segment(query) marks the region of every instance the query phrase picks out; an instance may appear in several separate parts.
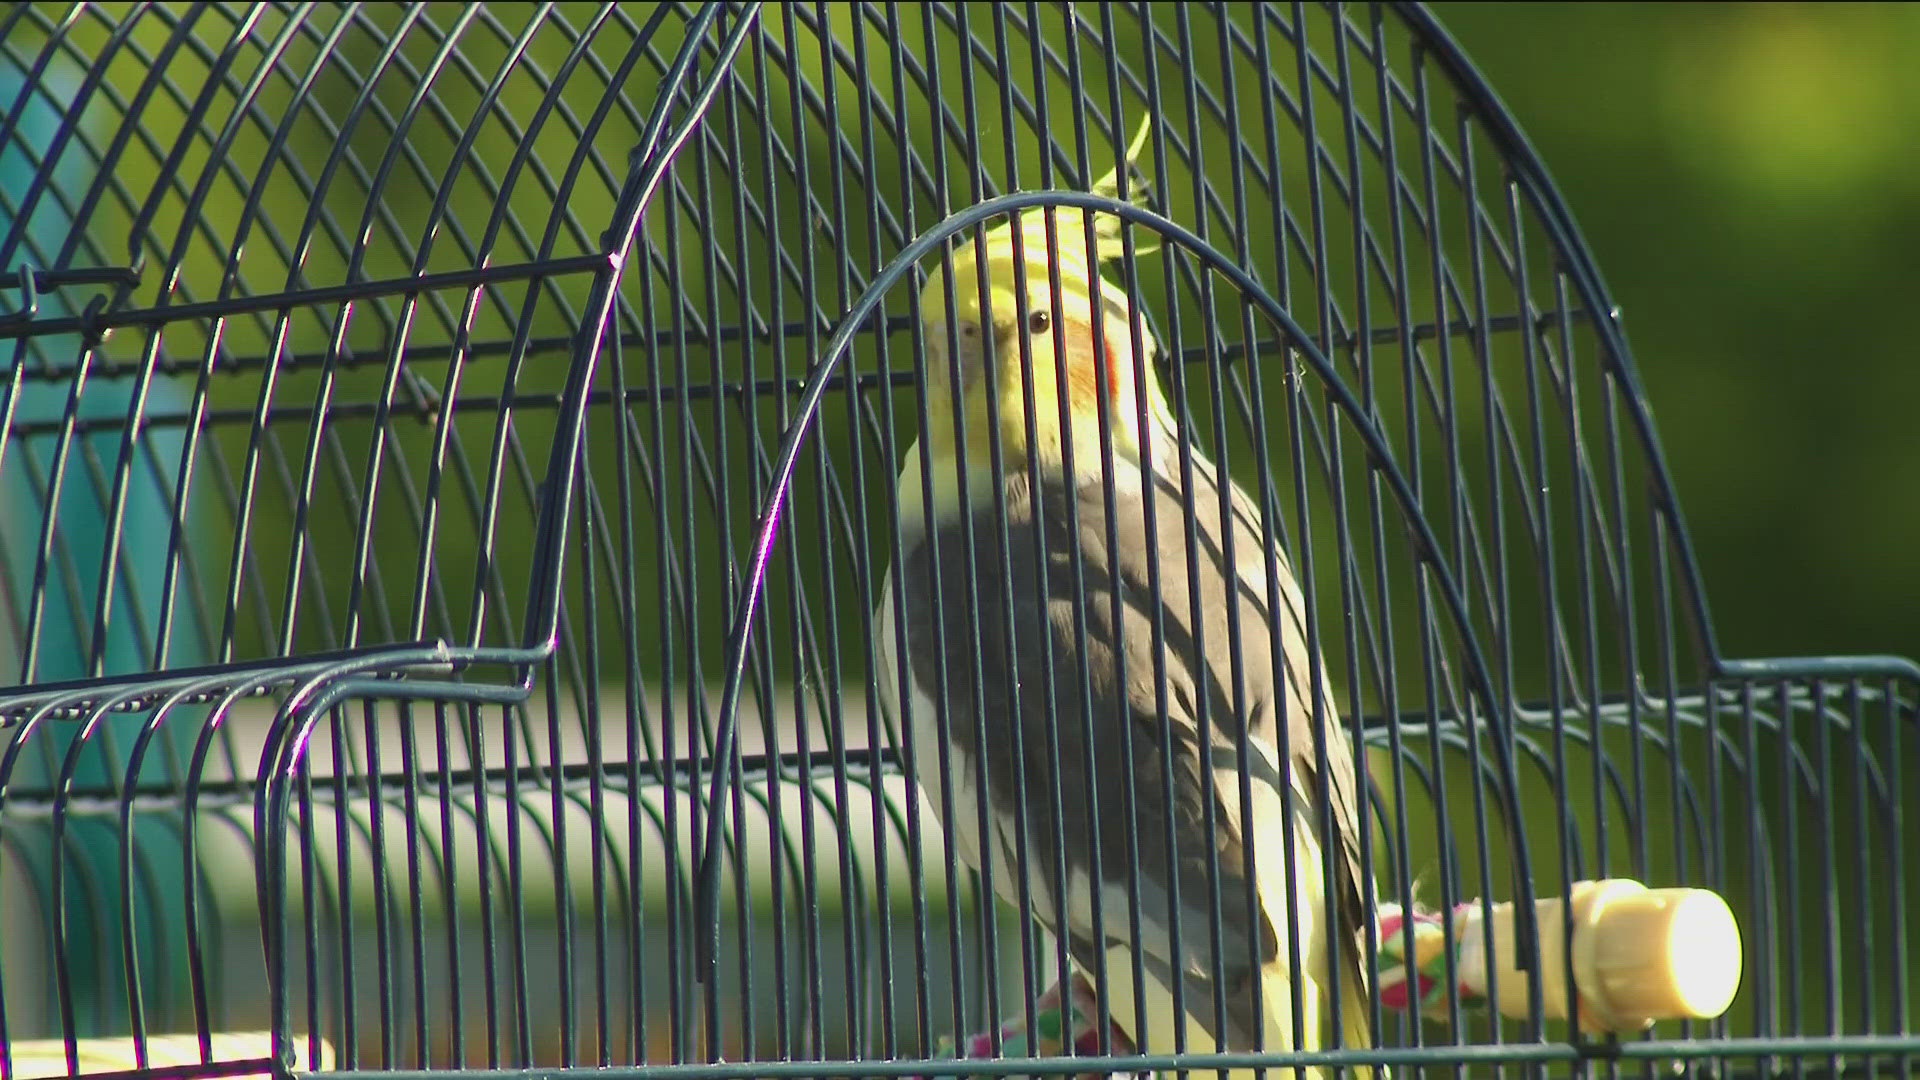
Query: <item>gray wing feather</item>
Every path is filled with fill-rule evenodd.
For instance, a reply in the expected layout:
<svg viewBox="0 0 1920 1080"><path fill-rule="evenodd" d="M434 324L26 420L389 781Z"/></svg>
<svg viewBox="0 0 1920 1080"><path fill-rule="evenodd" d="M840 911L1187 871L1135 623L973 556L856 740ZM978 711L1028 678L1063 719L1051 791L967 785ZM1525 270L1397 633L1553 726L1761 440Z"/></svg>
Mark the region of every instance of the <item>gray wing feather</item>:
<svg viewBox="0 0 1920 1080"><path fill-rule="evenodd" d="M938 528L939 561L924 542L909 553L899 575L915 679L933 685L933 620L945 623L952 737L969 758L985 752L992 805L1010 815L1023 796L1036 890L1057 899L1056 860L1107 883L1138 882L1141 916L1162 928L1178 925L1187 1011L1204 1025L1218 990L1228 1011L1214 1040L1228 1048L1251 1048L1260 1026L1251 987L1264 965L1284 959L1269 912L1248 904L1250 881L1235 793L1217 792L1214 783L1230 783L1242 731L1257 735L1291 756L1297 805L1324 790L1333 810L1342 929L1357 929L1361 912L1352 757L1322 687L1329 775L1319 785L1301 604L1283 557L1275 552L1280 615L1269 611L1259 520L1245 496L1229 486L1234 574L1227 569L1218 490L1210 467L1197 471L1190 500L1175 477L1156 477L1151 494L1117 494L1113 523L1118 542L1109 547L1105 493L1098 484L1078 492L1043 489L1036 499L1019 477L1005 482L1006 544L992 508ZM1148 940L1137 946L1149 971L1172 987L1171 949ZM1080 964L1089 966L1098 952L1086 927L1062 927ZM1214 956L1211 862L1218 859L1220 955ZM1127 939L1128 912L1104 913L1109 943ZM1277 679L1267 628L1278 625L1288 675ZM1237 674L1229 645L1229 605L1238 611L1241 642ZM1084 635L1076 622L1075 572L1084 579ZM938 575L947 605L935 611L926 584ZM986 720L986 745L976 746L975 715ZM974 565L964 559L966 529L973 530ZM1149 496L1156 516L1151 536L1145 526ZM1253 782L1280 783L1271 769ZM1197 545L1186 540L1189 508Z"/></svg>

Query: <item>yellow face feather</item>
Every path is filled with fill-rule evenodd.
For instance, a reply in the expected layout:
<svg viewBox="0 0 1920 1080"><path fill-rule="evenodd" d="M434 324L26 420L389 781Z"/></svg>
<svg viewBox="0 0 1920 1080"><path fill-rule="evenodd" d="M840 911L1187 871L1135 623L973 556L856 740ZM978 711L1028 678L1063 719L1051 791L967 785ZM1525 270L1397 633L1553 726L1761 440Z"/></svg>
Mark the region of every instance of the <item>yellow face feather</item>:
<svg viewBox="0 0 1920 1080"><path fill-rule="evenodd" d="M1099 277L1096 268L1123 255L1120 218L1093 213L1094 248L1088 249L1085 216L1078 208L1053 208L1055 244L1048 245L1046 211L1028 211L1016 222L1008 220L951 252L951 308L946 272L936 264L921 294L930 426L905 463L900 486L903 520L920 516L922 458L934 466L935 516L944 518L961 512L959 484L961 434L953 424L956 398L964 413L965 466L973 500L990 499L997 481L991 466L990 430L996 411L1004 469L1024 472L1030 460L1046 475L1064 476L1066 445L1071 445L1075 483L1100 482L1103 476L1100 407L1101 374L1104 370L1116 480L1141 467L1140 394L1144 391L1155 456L1169 447L1172 416L1151 367L1144 363L1145 387L1135 387L1135 334L1144 360L1155 352L1154 340L1121 286ZM1094 183L1092 193L1112 195L1117 191L1117 169ZM1130 164L1143 146L1151 120L1144 122L1126 154ZM1030 434L1025 418L1029 388L1036 422ZM1137 243L1136 251L1154 250L1150 243ZM1104 340L1094 340L1096 317Z"/></svg>

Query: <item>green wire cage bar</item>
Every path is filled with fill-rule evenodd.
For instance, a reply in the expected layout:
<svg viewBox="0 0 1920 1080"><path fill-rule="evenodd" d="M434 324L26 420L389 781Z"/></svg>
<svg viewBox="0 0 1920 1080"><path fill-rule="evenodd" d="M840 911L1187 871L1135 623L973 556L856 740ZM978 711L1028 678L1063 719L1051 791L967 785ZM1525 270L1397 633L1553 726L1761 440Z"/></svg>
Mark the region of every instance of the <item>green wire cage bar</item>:
<svg viewBox="0 0 1920 1080"><path fill-rule="evenodd" d="M1683 518L1616 309L1567 208L1514 120L1432 13L1418 4L391 4L21 3L0 12L0 1055L0 1076L547 1075L571 1068L693 1078L1059 1075L1292 1060L1135 1055L944 1060L945 1046L1029 1010L1028 994L1061 976L1055 944L983 887L917 794L871 658L880 581L897 554L895 478L922 415L926 347L917 292L930 265L1001 216L1082 202L1150 119L1132 196L1124 274L1163 347L1150 363L1177 391L1183 422L1250 491L1269 492L1316 618L1313 634L1367 773L1364 815L1379 899L1406 909L1546 899L1604 877L1715 891L1739 921L1744 971L1724 1013L1605 1037L1553 1018L1443 1002L1424 1019L1374 1003L1376 1046L1326 1060L1389 1063L1403 1075L1912 1075L1920 1061L1920 870L1903 823L1920 805L1920 667L1894 657L1734 660L1720 653Z"/></svg>

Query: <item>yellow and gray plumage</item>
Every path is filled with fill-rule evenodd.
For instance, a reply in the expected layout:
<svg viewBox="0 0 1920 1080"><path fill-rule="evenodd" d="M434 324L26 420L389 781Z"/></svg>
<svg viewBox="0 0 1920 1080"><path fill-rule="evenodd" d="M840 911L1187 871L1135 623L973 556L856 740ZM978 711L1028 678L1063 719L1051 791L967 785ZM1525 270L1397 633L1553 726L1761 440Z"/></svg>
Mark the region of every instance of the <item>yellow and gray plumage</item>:
<svg viewBox="0 0 1920 1080"><path fill-rule="evenodd" d="M907 456L898 487L903 561L891 571L878 603L876 653L885 707L898 718L897 678L911 700L916 780L966 861L979 868L990 854L996 892L1018 904L1023 844L1029 909L1089 973L1107 950L1108 1013L1125 1028L1136 1024L1136 993L1143 996L1150 1029L1133 1034L1153 1052L1173 1051L1173 935L1177 929L1189 1051L1319 1048L1329 962L1341 964L1343 1042L1371 1045L1358 934L1366 914L1359 860L1359 810L1353 758L1323 680L1316 711L1301 596L1282 553L1273 550L1271 589L1258 512L1195 446L1190 485L1183 477L1177 424L1149 365L1136 386L1135 341L1152 357L1152 337L1120 286L1094 283L1100 265L1121 253L1118 219L1096 214L1093 252L1079 210L1058 208L1052 247L1041 211L1022 214L1017 258L1011 222L954 249L950 287L937 267L922 293L930 424ZM1098 369L1104 368L1112 451L1112 534L1101 435ZM1323 881L1322 799L1333 823L1333 880ZM1289 926L1298 930L1303 987L1290 984ZM1241 743L1251 790L1251 844L1243 831ZM1215 957L1211 863L1218 862L1220 955ZM985 755L987 836L982 838L978 762ZM1131 941L1130 898L1136 873L1141 937ZM994 471L987 425L998 421L1002 471ZM963 408L967 447L961 451L952 421L955 398ZM1327 775L1319 776L1315 718L1324 726ZM1294 917L1286 916L1289 841L1293 848ZM1128 950L1138 953L1148 984L1134 988ZM1242 647L1236 672L1229 609L1237 611ZM1054 894L1056 857L1067 867L1065 900ZM1326 927L1326 886L1334 889L1337 926ZM1092 924L1094 890L1100 890L1103 942ZM1292 822L1283 810L1282 776L1291 775ZM1293 1039L1294 998L1299 997L1305 1038ZM945 722L935 686L945 661ZM1025 836L1015 825L1024 777ZM1028 385L1037 424L1026 429ZM1258 912L1245 902L1250 870ZM940 773L944 740L951 798ZM897 630L904 629L905 657L895 656ZM1093 189L1112 192L1112 174Z"/></svg>

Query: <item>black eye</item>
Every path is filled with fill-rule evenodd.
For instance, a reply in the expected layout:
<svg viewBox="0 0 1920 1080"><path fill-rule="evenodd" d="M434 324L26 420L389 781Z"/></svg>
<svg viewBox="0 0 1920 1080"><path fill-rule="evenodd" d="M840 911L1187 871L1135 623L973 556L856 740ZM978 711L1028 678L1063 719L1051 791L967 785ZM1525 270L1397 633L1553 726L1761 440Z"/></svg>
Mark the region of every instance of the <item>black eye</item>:
<svg viewBox="0 0 1920 1080"><path fill-rule="evenodd" d="M1027 320L1030 333L1034 335L1046 334L1050 327L1050 316L1045 310L1031 312Z"/></svg>

